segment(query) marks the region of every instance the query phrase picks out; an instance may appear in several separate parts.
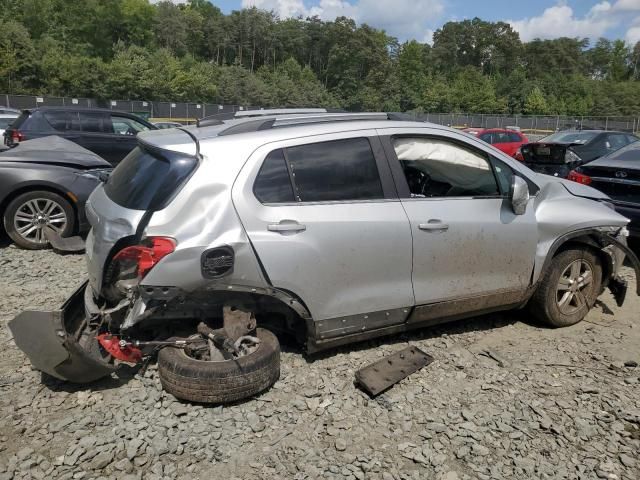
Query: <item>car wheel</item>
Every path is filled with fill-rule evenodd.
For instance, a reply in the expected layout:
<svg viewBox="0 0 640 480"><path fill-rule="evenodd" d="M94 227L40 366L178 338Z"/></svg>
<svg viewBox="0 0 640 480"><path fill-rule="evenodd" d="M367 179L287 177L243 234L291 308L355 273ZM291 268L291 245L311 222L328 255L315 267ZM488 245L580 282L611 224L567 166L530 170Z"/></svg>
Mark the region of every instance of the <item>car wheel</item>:
<svg viewBox="0 0 640 480"><path fill-rule="evenodd" d="M46 191L33 191L18 195L7 207L4 214L4 226L8 236L20 247L33 250L46 248L48 244L45 234L45 228L50 227L63 237L68 236L72 233L75 225L75 216L74 211L70 203L60 195Z"/></svg>
<svg viewBox="0 0 640 480"><path fill-rule="evenodd" d="M253 352L233 360L213 361L200 360L187 355L184 349L172 347L163 347L158 356L158 367L160 379L164 389L179 399L205 403L228 403L247 398L265 390L275 383L279 377L280 369L280 345L274 334L267 330L258 328L256 336L261 341Z"/></svg>
<svg viewBox="0 0 640 480"><path fill-rule="evenodd" d="M572 325L581 321L593 306L601 291L602 273L602 265L600 259L589 250L571 249L562 252L553 258L553 262L540 283L530 303L532 313L540 320L553 327L563 327Z"/></svg>

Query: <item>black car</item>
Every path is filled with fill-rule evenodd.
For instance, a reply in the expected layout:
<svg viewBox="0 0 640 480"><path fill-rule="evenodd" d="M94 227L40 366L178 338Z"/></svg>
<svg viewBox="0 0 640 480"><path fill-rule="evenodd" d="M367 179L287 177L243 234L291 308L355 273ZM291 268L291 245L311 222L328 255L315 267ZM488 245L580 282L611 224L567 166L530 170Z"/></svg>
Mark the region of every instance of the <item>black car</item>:
<svg viewBox="0 0 640 480"><path fill-rule="evenodd" d="M110 164L97 155L74 143L56 136L48 137L26 141L11 149L0 152L0 214L2 218L5 232L19 246L29 249L44 249L48 244L47 232L49 228L60 237L68 237L89 229L84 206L89 195L101 181L105 180L112 168Z"/></svg>
<svg viewBox="0 0 640 480"><path fill-rule="evenodd" d="M559 177L566 178L571 170L617 150L640 139L636 136L628 133L613 131L591 130L568 130L555 133L534 143L523 144L520 148L520 155L516 154L516 158L521 159L528 167L537 172Z"/></svg>
<svg viewBox="0 0 640 480"><path fill-rule="evenodd" d="M611 197L611 201L618 212L631 220L628 227L630 232L630 236L640 239L640 142L636 142L609 155L577 168L569 173L568 179L594 187Z"/></svg>
<svg viewBox="0 0 640 480"><path fill-rule="evenodd" d="M10 147L23 141L50 135L57 135L73 142L95 153L115 166L137 145L136 136L138 132L147 130L158 129L154 125L133 114L105 109L94 109L55 107L44 107L35 109L23 111L21 116L4 132L4 143Z"/></svg>

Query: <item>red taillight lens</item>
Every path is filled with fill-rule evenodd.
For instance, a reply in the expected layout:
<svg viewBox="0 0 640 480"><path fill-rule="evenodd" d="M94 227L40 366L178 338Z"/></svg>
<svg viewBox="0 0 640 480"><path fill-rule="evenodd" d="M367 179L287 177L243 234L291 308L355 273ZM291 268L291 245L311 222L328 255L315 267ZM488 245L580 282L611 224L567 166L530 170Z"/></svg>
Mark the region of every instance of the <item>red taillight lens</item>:
<svg viewBox="0 0 640 480"><path fill-rule="evenodd" d="M136 267L136 273L138 278L143 278L161 259L175 250L176 244L174 239L167 237L147 237L141 244L127 247L116 254L112 260L125 263L133 263Z"/></svg>
<svg viewBox="0 0 640 480"><path fill-rule="evenodd" d="M11 133L11 137L14 142L20 142L24 141L25 137L23 133L19 131L15 130L14 129Z"/></svg>
<svg viewBox="0 0 640 480"><path fill-rule="evenodd" d="M571 170L573 171L570 171L567 178L570 180L581 184L588 185L592 183L592 178L589 176L581 173L575 170Z"/></svg>

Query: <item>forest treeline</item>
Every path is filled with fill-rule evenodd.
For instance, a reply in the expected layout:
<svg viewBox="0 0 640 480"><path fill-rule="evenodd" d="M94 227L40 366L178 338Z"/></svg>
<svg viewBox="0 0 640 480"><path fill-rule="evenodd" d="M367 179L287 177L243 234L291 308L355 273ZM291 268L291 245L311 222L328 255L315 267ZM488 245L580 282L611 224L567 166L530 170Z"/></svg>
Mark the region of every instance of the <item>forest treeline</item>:
<svg viewBox="0 0 640 480"><path fill-rule="evenodd" d="M588 115L640 115L640 43L630 47L621 40L569 38L523 42L509 24L475 19L446 23L434 33L432 46L414 41L402 42L380 30L344 17L325 22L317 18L280 19L272 13L251 8L224 14L207 0L191 0L183 6L166 1L152 4L147 0L0 0L0 92L116 99L191 101L270 106L322 106L361 110Z"/></svg>

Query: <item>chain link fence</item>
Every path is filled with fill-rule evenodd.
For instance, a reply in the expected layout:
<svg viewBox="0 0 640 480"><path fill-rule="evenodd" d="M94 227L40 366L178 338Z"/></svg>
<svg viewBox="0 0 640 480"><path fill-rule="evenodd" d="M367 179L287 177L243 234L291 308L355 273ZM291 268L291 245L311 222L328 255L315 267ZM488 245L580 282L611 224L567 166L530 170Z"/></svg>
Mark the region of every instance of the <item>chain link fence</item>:
<svg viewBox="0 0 640 480"><path fill-rule="evenodd" d="M540 115L534 116L499 114L433 113L410 113L415 119L458 128L496 128L517 127L526 134L543 136L559 130L572 129L593 129L616 130L633 133L640 131L640 116L606 116L596 117L588 116ZM36 108L43 106L72 106L90 108L109 108L113 110L131 112L147 118L159 119L170 119L188 123L210 115L260 108L246 105L235 105L204 103L162 102L153 101L111 100L104 101L86 98L17 95L0 95L0 103L4 102L5 106L20 109Z"/></svg>
<svg viewBox="0 0 640 480"><path fill-rule="evenodd" d="M542 115L534 116L499 114L433 113L412 113L413 118L442 125L446 125L458 128L499 128L516 127L527 134L538 135L546 135L559 130L574 129L591 129L614 130L635 133L640 130L640 117L630 116L601 116L597 117L587 116Z"/></svg>
<svg viewBox="0 0 640 480"><path fill-rule="evenodd" d="M188 122L215 114L239 111L247 109L258 108L244 105L234 105L203 103L166 102L147 101L115 100L102 101L88 98L56 97L50 96L11 95L5 94L0 96L0 102L8 107L22 110L50 106L56 107L61 106L66 106L84 108L108 108L114 110L135 113L145 118L162 119L170 119Z"/></svg>

